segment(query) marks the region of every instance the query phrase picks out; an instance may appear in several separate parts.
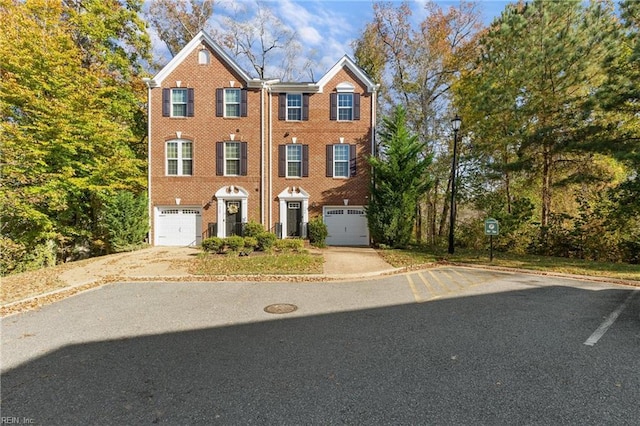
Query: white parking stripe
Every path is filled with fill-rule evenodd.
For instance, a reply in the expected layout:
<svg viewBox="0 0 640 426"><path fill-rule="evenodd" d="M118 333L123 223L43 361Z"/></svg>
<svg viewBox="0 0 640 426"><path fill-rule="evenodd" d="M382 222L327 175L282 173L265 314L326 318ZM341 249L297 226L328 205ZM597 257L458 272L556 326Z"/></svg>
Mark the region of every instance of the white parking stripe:
<svg viewBox="0 0 640 426"><path fill-rule="evenodd" d="M599 340L607 331L610 327L624 310L631 300L640 290L640 289L634 289L629 295L623 303L613 312L609 316L598 328L583 344L590 346L594 346Z"/></svg>

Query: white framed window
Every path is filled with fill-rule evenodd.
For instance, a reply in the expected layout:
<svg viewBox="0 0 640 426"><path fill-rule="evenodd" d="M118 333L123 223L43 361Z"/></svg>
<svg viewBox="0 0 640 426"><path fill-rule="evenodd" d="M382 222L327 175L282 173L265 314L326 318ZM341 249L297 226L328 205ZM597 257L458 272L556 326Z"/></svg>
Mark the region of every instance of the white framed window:
<svg viewBox="0 0 640 426"><path fill-rule="evenodd" d="M345 144L341 144L339 145L333 145L334 152L333 155L333 176L338 177L349 178L350 151L350 146Z"/></svg>
<svg viewBox="0 0 640 426"><path fill-rule="evenodd" d="M187 88L176 88L171 90L171 117L187 117Z"/></svg>
<svg viewBox="0 0 640 426"><path fill-rule="evenodd" d="M353 121L353 93L337 93L338 100L338 121Z"/></svg>
<svg viewBox="0 0 640 426"><path fill-rule="evenodd" d="M241 155L239 142L225 142L225 175L240 175L240 166L241 160L240 155Z"/></svg>
<svg viewBox="0 0 640 426"><path fill-rule="evenodd" d="M302 94L287 94L287 121L302 121Z"/></svg>
<svg viewBox="0 0 640 426"><path fill-rule="evenodd" d="M286 145L286 177L302 177L302 145Z"/></svg>
<svg viewBox="0 0 640 426"><path fill-rule="evenodd" d="M166 143L166 175L185 176L192 175L193 171L193 146L191 141L181 140L174 140Z"/></svg>
<svg viewBox="0 0 640 426"><path fill-rule="evenodd" d="M241 117L241 90L239 89L229 88L224 90L224 117Z"/></svg>

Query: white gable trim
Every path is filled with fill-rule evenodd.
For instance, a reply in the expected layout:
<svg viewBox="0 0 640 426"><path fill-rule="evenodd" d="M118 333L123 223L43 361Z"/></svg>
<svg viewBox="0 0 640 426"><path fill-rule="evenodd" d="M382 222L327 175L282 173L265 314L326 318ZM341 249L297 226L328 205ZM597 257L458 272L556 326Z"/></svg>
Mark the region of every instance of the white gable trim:
<svg viewBox="0 0 640 426"><path fill-rule="evenodd" d="M346 67L355 74L358 79L365 85L369 93L377 91L379 85L375 84L360 67L357 66L354 61L350 59L346 54L318 81L319 92L323 92L324 86L342 69Z"/></svg>
<svg viewBox="0 0 640 426"><path fill-rule="evenodd" d="M173 57L170 61L153 79L154 83L159 86L170 73L192 53L192 51L198 48L204 43L211 47L235 72L237 72L247 85L260 87L262 80L252 78L240 67L234 59L225 52L223 48L219 45L204 31L200 31L178 54Z"/></svg>

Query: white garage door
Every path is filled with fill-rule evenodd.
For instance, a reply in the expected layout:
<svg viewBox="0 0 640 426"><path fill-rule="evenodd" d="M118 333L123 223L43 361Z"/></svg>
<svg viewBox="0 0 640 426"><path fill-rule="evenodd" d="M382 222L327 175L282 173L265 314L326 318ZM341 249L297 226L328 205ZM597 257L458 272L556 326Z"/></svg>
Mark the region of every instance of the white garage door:
<svg viewBox="0 0 640 426"><path fill-rule="evenodd" d="M173 206L169 207L160 207L156 209L155 228L155 245L164 246L184 246L197 245L201 243L201 222L202 224L201 211L199 208L180 208Z"/></svg>
<svg viewBox="0 0 640 426"><path fill-rule="evenodd" d="M328 234L326 241L327 245L340 246L369 246L369 235L366 216L364 208L355 206L343 207L324 207L324 222L327 226Z"/></svg>

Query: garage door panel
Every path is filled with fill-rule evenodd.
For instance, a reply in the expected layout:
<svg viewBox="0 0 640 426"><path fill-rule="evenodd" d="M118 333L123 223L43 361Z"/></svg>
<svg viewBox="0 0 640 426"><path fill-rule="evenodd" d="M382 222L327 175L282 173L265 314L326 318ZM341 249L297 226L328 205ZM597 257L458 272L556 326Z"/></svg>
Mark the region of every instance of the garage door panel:
<svg viewBox="0 0 640 426"><path fill-rule="evenodd" d="M201 240L201 211L197 208L171 208L157 208L156 213L155 229L156 235L155 244L169 246L187 246L200 244Z"/></svg>
<svg viewBox="0 0 640 426"><path fill-rule="evenodd" d="M327 226L328 236L326 241L328 245L344 246L353 245L365 246L369 245L369 235L366 216L363 207L329 207L325 208L324 221Z"/></svg>

